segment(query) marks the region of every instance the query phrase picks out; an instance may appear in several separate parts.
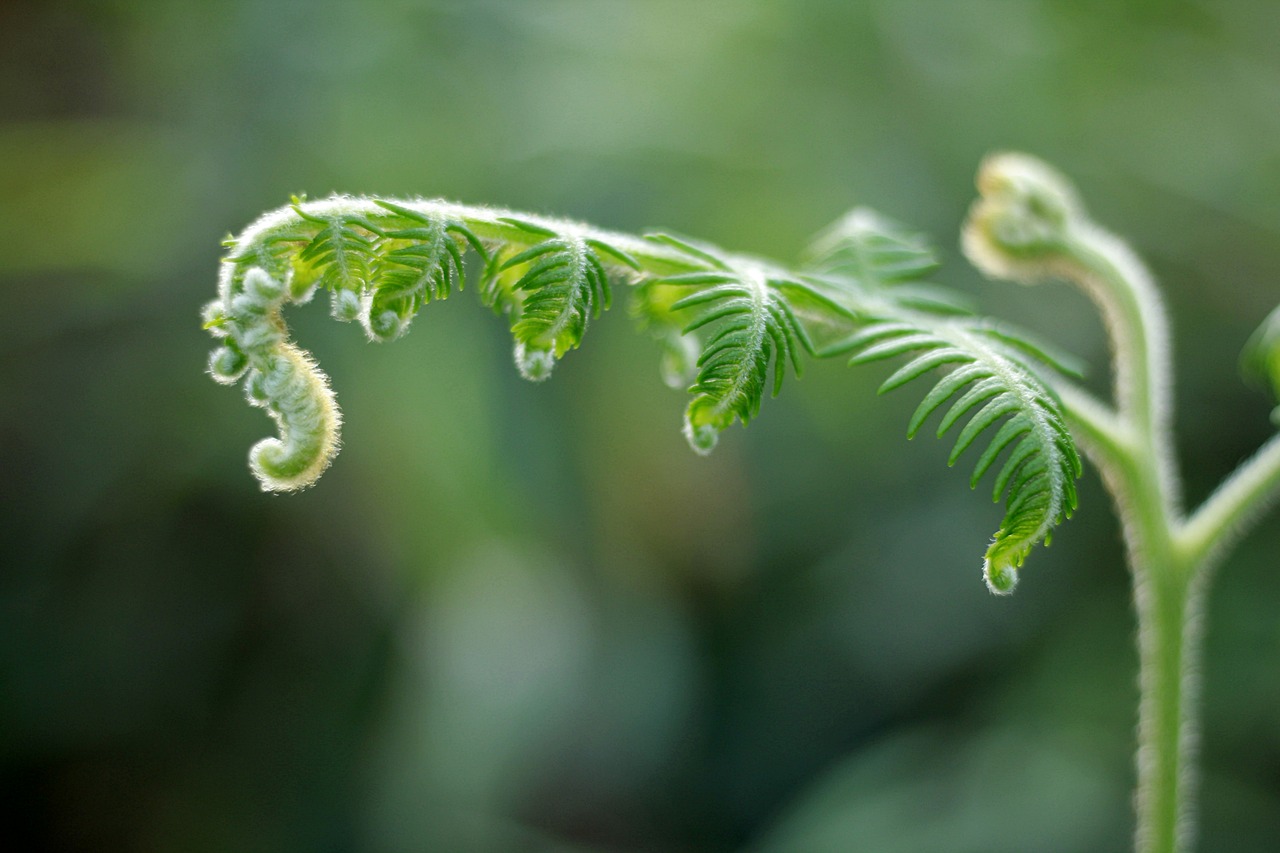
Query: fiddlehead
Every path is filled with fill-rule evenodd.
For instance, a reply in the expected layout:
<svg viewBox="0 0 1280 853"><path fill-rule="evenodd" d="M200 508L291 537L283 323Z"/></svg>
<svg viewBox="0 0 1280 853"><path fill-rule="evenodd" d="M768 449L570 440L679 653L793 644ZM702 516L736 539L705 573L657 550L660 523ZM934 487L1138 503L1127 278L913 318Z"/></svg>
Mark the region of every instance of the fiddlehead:
<svg viewBox="0 0 1280 853"><path fill-rule="evenodd" d="M266 491L290 490L312 483L327 466L337 448L340 416L326 379L307 356L287 340L280 310L287 297L286 284L259 267L251 267L243 277L241 289L229 300L211 303L205 309L205 326L224 343L210 354L209 371L215 380L227 385L244 378L246 396L251 405L266 408L278 426L279 437L263 439L250 451L250 466Z"/></svg>

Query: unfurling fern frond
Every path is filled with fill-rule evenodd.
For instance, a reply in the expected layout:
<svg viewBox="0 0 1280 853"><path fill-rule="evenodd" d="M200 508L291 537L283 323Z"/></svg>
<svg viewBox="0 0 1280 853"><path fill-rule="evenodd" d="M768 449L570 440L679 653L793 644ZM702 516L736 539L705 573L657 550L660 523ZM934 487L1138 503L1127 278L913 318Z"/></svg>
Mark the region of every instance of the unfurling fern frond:
<svg viewBox="0 0 1280 853"><path fill-rule="evenodd" d="M634 238L575 223L435 201L333 198L316 202L300 201L262 218L229 244L220 282L220 299L207 308L206 327L223 342L210 360L210 371L220 382L244 381L248 398L275 418L280 436L255 446L251 465L267 490L307 486L324 468L337 448L338 411L326 380L307 355L290 343L280 310L290 301L305 301L317 286L331 291L335 317L360 320L372 340L387 340L402 334L421 306L463 287L466 251L474 250L484 263L480 298L509 319L519 371L528 379L544 379L557 359L580 344L589 322L609 305L614 281L640 285L633 311L663 344L668 381L692 382L683 431L695 450L706 454L735 420L746 424L757 415L766 391L777 394L789 369L801 372L801 351L815 352L807 325L846 335L842 349L866 361L900 352L918 356L898 377L898 384L940 364L960 364L927 399L937 405L965 385L973 386L956 402L945 426L981 402L982 407L960 434L957 453L994 422L1005 419L978 467L979 477L1006 447L1012 449L997 491L1008 491L1007 519L988 554L993 586L1008 585L1029 548L1074 504L1070 473L1078 463L1054 401L1029 367L1034 360L1016 338L969 320L955 320L956 303L917 279L937 265L925 242L866 210L850 215L816 244L807 275L795 275L767 262L665 235ZM848 339L850 324L864 328Z"/></svg>
<svg viewBox="0 0 1280 853"><path fill-rule="evenodd" d="M610 305L612 280L638 283L671 274L705 269L707 264L692 254L635 237L602 231L577 223L428 200L395 201L337 196L315 202L295 198L292 205L264 215L238 236L228 239L219 279L219 298L205 309L205 328L222 341L210 358L209 370L220 383L244 382L250 402L266 408L277 421L280 436L256 447L251 462L265 490L295 489L310 484L326 466L338 446L338 411L326 379L306 354L290 343L281 310L288 302L306 302L319 286L331 291L333 317L360 321L373 341L399 337L422 306L464 286L466 250L474 250L484 263L480 298L510 319L518 368L527 379L545 379L557 359L580 344L589 321Z"/></svg>
<svg viewBox="0 0 1280 853"><path fill-rule="evenodd" d="M949 403L937 430L939 438L969 417L958 433L947 464L952 464L985 433L991 435L977 462L970 482L973 487L1004 456L995 478L993 501L1005 497L1006 514L984 557L984 575L993 593L1008 593L1015 585L1019 568L1034 545L1049 538L1052 528L1076 506L1075 479L1081 475L1081 464L1058 401L1038 375L1046 368L1069 374L1075 369L1022 335L983 320L956 316L954 303L929 297L930 290L915 281L934 267L932 253L923 242L892 223L864 211L854 211L816 243L810 265L822 286L850 305L863 322L854 334L823 348L822 356L851 355L850 364L868 363L903 355L911 358L880 386L883 394L942 367L945 371L909 420L908 435L913 438L928 417Z"/></svg>

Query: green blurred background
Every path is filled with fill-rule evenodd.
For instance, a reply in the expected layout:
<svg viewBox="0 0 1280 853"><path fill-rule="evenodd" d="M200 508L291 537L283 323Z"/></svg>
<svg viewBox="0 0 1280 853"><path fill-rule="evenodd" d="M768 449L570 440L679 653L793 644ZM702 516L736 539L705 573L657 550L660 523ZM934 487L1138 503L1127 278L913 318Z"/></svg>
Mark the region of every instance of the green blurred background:
<svg viewBox="0 0 1280 853"><path fill-rule="evenodd" d="M467 293L425 311L402 342L376 347L314 305L292 313L296 336L330 373L347 418L344 452L316 488L287 498L260 494L244 459L270 422L202 374L211 339L199 329L199 306L213 296L220 238L297 192L417 194L563 214L630 231L658 225L785 261L852 204L868 204L934 235L947 263L940 278L1087 357L1105 382L1105 342L1090 306L1064 286L1028 290L979 280L955 248L979 159L1009 147L1044 155L1077 179L1098 218L1129 236L1167 288L1177 334L1178 424L1189 498L1196 500L1269 434L1267 399L1237 379L1236 353L1280 295L1280 3L1257 2L835 2L766 0L559 2L4 0L0 23L0 847L28 851L749 851L753 853L1119 851L1129 846L1136 664L1126 575L1109 503L1088 472L1077 517L1029 565L1013 599L993 599L980 581L980 554L1001 513L944 466L946 445L902 437L913 394L873 399L884 371L818 363L707 459L694 457L678 432L684 397L660 385L655 348L615 309L542 387L517 379L504 326ZM1280 521L1273 513L1222 572L1211 603L1206 668L1202 851L1280 850Z"/></svg>

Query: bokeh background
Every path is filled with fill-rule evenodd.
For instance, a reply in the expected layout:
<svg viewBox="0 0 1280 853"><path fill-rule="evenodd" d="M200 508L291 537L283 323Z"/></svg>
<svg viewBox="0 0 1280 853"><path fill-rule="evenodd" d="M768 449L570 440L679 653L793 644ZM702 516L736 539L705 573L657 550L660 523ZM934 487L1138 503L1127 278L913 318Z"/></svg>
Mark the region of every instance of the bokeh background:
<svg viewBox="0 0 1280 853"><path fill-rule="evenodd" d="M630 231L658 225L785 261L852 204L868 204L934 235L946 264L939 278L1086 357L1105 384L1106 345L1090 306L1067 288L984 283L960 258L955 240L981 156L1006 147L1037 152L1076 177L1097 217L1129 236L1166 287L1177 333L1179 443L1190 500L1197 500L1270 433L1268 400L1237 377L1239 347L1280 297L1280 4L1262 2L673 0L544 2L4 0L0 23L0 848L27 851L747 851L751 853L1117 851L1129 846L1136 661L1127 580L1110 505L1088 472L1079 513L1030 564L1013 599L993 599L980 582L979 557L1001 513L944 466L946 445L903 437L914 394L873 398L884 371L818 363L706 460L690 453L678 431L684 397L660 384L654 347L615 309L542 387L518 380L505 327L467 292L424 311L405 340L376 347L314 305L291 314L296 335L330 373L347 417L344 451L317 487L287 498L259 493L244 458L270 422L202 373L211 340L199 329L198 309L213 293L220 238L298 192L421 194L563 214ZM1273 512L1220 574L1208 616L1201 850L1273 852L1280 838L1280 521Z"/></svg>

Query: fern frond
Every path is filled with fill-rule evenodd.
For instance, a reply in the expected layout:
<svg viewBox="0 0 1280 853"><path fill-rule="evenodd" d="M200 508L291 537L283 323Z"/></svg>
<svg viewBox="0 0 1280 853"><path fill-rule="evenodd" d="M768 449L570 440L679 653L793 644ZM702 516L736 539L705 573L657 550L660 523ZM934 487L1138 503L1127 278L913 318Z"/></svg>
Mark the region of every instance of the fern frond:
<svg viewBox="0 0 1280 853"><path fill-rule="evenodd" d="M545 379L557 359L580 344L591 319L608 307L616 281L641 286L633 309L663 345L668 382L685 382L694 367L684 432L696 450L706 453L733 421L749 422L758 412L765 392L778 393L788 368L801 373L800 351L815 351L805 322L847 327L850 321L879 322L915 305L945 316L955 308L913 279L936 264L924 243L865 211L850 217L814 251L810 275L799 276L755 258L726 252L708 244L662 234L637 238L567 221L428 200L393 201L339 196L319 201L294 200L292 205L266 215L228 243L220 281L220 298L209 309L205 328L224 341L211 358L210 371L222 382L244 380L251 400L271 411L281 428L276 451L256 451L254 466L266 488L297 488L320 472L337 446L338 415L326 381L306 355L292 347L279 311L285 303L306 300L318 286L331 291L335 317L360 320L373 340L398 337L422 306L464 286L466 252L473 249L483 261L480 299L508 318L515 341L515 362L526 379ZM909 337L899 347L923 342ZM1006 345L991 337L992 348Z"/></svg>
<svg viewBox="0 0 1280 853"><path fill-rule="evenodd" d="M357 318L361 298L370 287L372 273L379 250L379 231L366 217L339 212L325 216L307 212L300 201L294 201L293 210L301 220L315 228L314 234L306 245L297 252L293 267L295 277L306 285L318 285L331 293L331 314L336 320L349 321ZM282 242L291 242L296 235L287 234L277 239Z"/></svg>
<svg viewBox="0 0 1280 853"><path fill-rule="evenodd" d="M263 215L240 234L226 239L217 299L204 309L204 328L221 341L209 358L209 372L221 383L243 382L251 403L266 408L278 424L279 436L255 447L251 463L265 490L296 489L314 481L336 451L340 418L326 379L306 353L291 344L281 310L286 304L307 302L321 286L330 291L334 318L360 321L373 341L398 337L423 305L464 287L466 251L474 251L483 262L481 300L509 319L515 341L515 361L526 379L545 379L557 358L580 343L589 321L610 305L612 280L638 283L666 275L703 269L706 265L686 252L628 235L599 230L580 223L434 200L394 200L337 196L315 201L294 197L292 204Z"/></svg>

